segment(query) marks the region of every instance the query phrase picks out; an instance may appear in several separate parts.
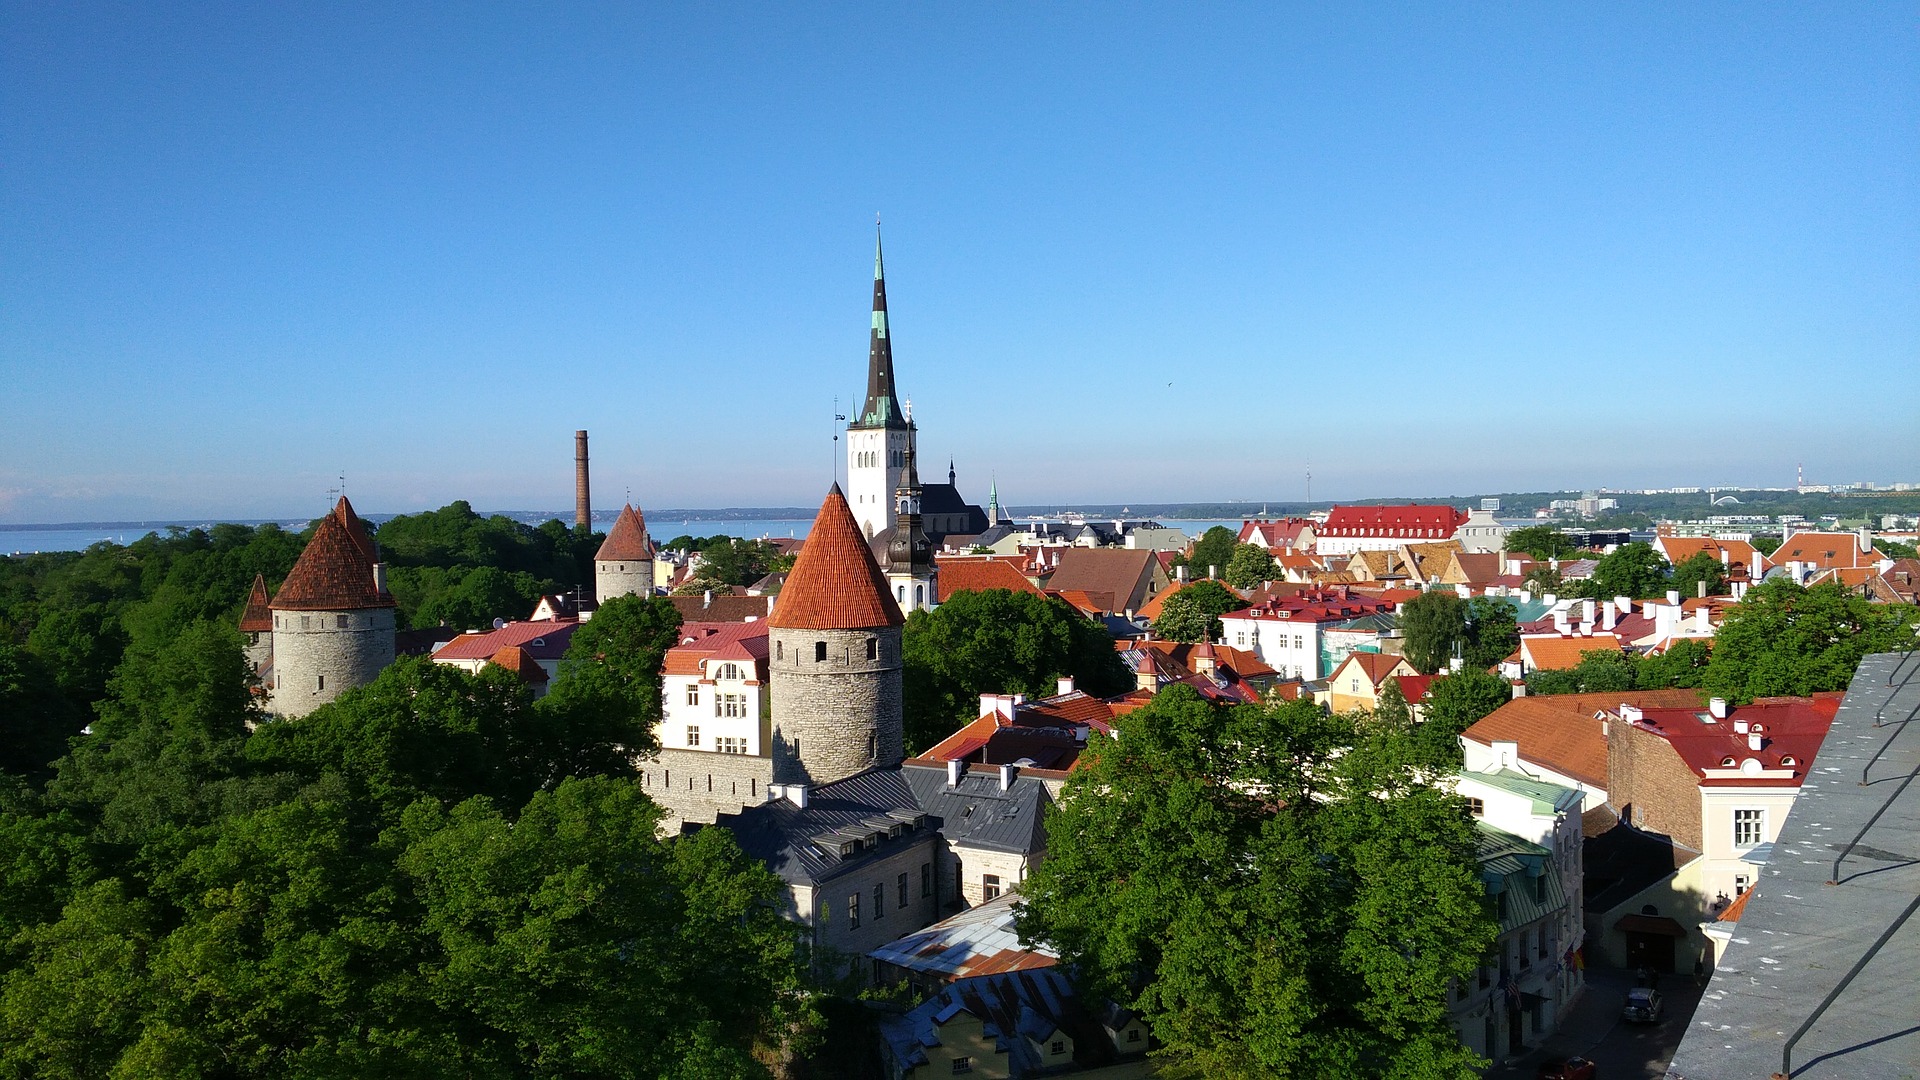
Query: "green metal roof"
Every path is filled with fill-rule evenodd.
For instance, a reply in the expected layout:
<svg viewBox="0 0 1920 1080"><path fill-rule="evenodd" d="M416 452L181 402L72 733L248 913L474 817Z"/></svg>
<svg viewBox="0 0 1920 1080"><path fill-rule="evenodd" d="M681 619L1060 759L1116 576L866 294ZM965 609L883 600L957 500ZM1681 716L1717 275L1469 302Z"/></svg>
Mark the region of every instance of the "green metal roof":
<svg viewBox="0 0 1920 1080"><path fill-rule="evenodd" d="M1565 908L1567 901L1548 849L1532 843L1478 820L1478 841L1476 847L1483 881L1490 895L1504 899L1500 923L1502 933L1509 932L1549 916Z"/></svg>
<svg viewBox="0 0 1920 1080"><path fill-rule="evenodd" d="M1545 815L1567 810L1577 810L1583 799L1580 791L1534 778L1510 769L1503 768L1484 772L1463 772L1461 775L1532 800L1534 813Z"/></svg>

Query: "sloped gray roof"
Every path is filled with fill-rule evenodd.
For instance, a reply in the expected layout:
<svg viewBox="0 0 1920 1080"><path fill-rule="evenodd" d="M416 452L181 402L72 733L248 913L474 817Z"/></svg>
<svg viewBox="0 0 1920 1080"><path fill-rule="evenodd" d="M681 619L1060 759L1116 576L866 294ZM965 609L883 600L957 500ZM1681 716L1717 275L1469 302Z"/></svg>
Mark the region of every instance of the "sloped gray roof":
<svg viewBox="0 0 1920 1080"><path fill-rule="evenodd" d="M908 828L897 838L881 838L873 847L860 846L850 857L842 857L834 837L884 832L890 823L923 814L898 769L875 769L810 789L805 809L781 799L747 808L737 815L718 815L718 825L730 829L744 852L764 863L787 883L815 885L901 851L903 846L932 842L934 835L931 820L917 829Z"/></svg>
<svg viewBox="0 0 1920 1080"><path fill-rule="evenodd" d="M901 770L919 808L930 816L929 823L951 843L1007 852L1034 853L1045 849L1044 813L1051 800L1043 783L1036 778L1020 775L1017 769L1010 789L1001 792L997 773L963 773L959 786L949 788L947 769L906 764Z"/></svg>

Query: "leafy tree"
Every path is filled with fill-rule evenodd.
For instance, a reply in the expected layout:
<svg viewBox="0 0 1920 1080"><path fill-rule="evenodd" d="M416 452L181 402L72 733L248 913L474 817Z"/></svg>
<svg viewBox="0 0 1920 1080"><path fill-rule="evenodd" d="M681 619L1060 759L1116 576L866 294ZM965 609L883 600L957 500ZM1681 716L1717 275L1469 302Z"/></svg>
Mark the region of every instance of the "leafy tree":
<svg viewBox="0 0 1920 1080"><path fill-rule="evenodd" d="M53 673L58 687L79 710L90 712L93 705L106 696L106 688L114 668L119 664L128 639L118 620L109 613L106 605L96 603L73 609L57 609L46 612L27 638L27 646Z"/></svg>
<svg viewBox="0 0 1920 1080"><path fill-rule="evenodd" d="M1697 639L1683 638L1673 642L1664 653L1639 657L1635 672L1635 687L1639 689L1683 688L1698 688L1704 685L1711 649L1707 643Z"/></svg>
<svg viewBox="0 0 1920 1080"><path fill-rule="evenodd" d="M629 755L650 749L654 742L653 730L663 715L661 671L665 653L677 643L681 621L678 611L666 598L630 596L607 599L574 633L549 692L538 707L561 725L576 762L575 773L624 772Z"/></svg>
<svg viewBox="0 0 1920 1080"><path fill-rule="evenodd" d="M1636 658L1614 649L1598 649L1585 652L1576 666L1575 674L1580 683L1582 693L1631 691L1637 685Z"/></svg>
<svg viewBox="0 0 1920 1080"><path fill-rule="evenodd" d="M1491 597L1477 597L1466 602L1467 629L1463 655L1465 668L1484 670L1492 667L1508 657L1518 648L1520 640L1516 608L1507 600Z"/></svg>
<svg viewBox="0 0 1920 1080"><path fill-rule="evenodd" d="M1703 582L1707 585L1706 595L1723 595L1728 591L1725 580L1725 569L1719 560L1706 552L1702 551L1674 566L1669 588L1679 591L1683 597L1694 597L1699 595L1698 585Z"/></svg>
<svg viewBox="0 0 1920 1080"><path fill-rule="evenodd" d="M1196 540L1186 558L1185 563L1190 569L1190 576L1195 578L1215 576L1225 571L1230 563L1237 544L1237 533L1223 526L1213 526L1207 530Z"/></svg>
<svg viewBox="0 0 1920 1080"><path fill-rule="evenodd" d="M1914 558L1920 555L1920 551L1915 545L1898 541L1885 537L1879 537L1875 539L1875 547L1888 557L1897 559L1902 558Z"/></svg>
<svg viewBox="0 0 1920 1080"><path fill-rule="evenodd" d="M1783 536L1762 535L1753 537L1748 543L1760 554L1769 556L1780 547L1784 540Z"/></svg>
<svg viewBox="0 0 1920 1080"><path fill-rule="evenodd" d="M35 655L12 644L0 643L0 771L43 779L51 763L66 753L68 739L78 734L84 725L83 715L61 690L54 675Z"/></svg>
<svg viewBox="0 0 1920 1080"><path fill-rule="evenodd" d="M1577 550L1571 539L1557 528L1551 525L1537 525L1516 529L1506 535L1506 547L1508 551L1522 552L1537 560L1543 561L1570 556Z"/></svg>
<svg viewBox="0 0 1920 1080"><path fill-rule="evenodd" d="M1594 594L1601 597L1626 596L1634 598L1649 598L1663 595L1668 589L1668 563L1649 543L1637 542L1623 545L1598 560L1592 579Z"/></svg>
<svg viewBox="0 0 1920 1080"><path fill-rule="evenodd" d="M1716 633L1703 685L1709 693L1740 704L1761 696L1800 695L1845 688L1864 655L1912 647L1916 612L1912 606L1871 603L1830 582L1807 589L1781 578L1750 588Z"/></svg>
<svg viewBox="0 0 1920 1080"><path fill-rule="evenodd" d="M1258 545L1248 543L1236 545L1225 567L1223 577L1228 584L1238 589L1254 589L1277 576L1274 558L1268 550Z"/></svg>
<svg viewBox="0 0 1920 1080"><path fill-rule="evenodd" d="M1117 738L1094 736L1048 825L1049 856L1028 879L1018 921L1023 938L1051 943L1091 991L1138 1009L1150 1024L1172 1069L1207 1076L1390 1076L1416 1080L1471 1077L1477 1061L1459 1042L1447 1018L1448 982L1470 977L1497 934L1479 882L1474 828L1461 800L1431 785L1436 762L1390 724L1357 731L1350 718L1326 716L1309 702L1217 710L1186 687L1173 687L1116 723Z"/></svg>
<svg viewBox="0 0 1920 1080"><path fill-rule="evenodd" d="M1453 590L1429 591L1405 603L1400 614L1400 621L1405 637L1405 657L1421 674L1433 674L1448 665L1456 645L1464 646L1467 639L1467 604Z"/></svg>
<svg viewBox="0 0 1920 1080"><path fill-rule="evenodd" d="M775 545L763 540L748 540L723 536L708 539L700 550L700 559L695 579L681 590L692 593L751 585L770 573L791 569L793 556L783 556Z"/></svg>
<svg viewBox="0 0 1920 1080"><path fill-rule="evenodd" d="M1455 737L1474 723L1495 711L1512 699L1512 688L1506 680L1489 672L1470 667L1460 672L1441 676L1430 683L1422 709L1425 725Z"/></svg>
<svg viewBox="0 0 1920 1080"><path fill-rule="evenodd" d="M1160 614L1154 621L1154 631L1163 638L1184 642L1218 641L1224 629L1219 615L1245 608L1247 603L1230 590L1216 581L1203 579L1180 588L1162 601Z"/></svg>
<svg viewBox="0 0 1920 1080"><path fill-rule="evenodd" d="M1529 694L1540 695L1551 695L1581 693L1581 684L1577 672L1572 669L1549 670L1544 669L1528 672L1524 678Z"/></svg>
<svg viewBox="0 0 1920 1080"><path fill-rule="evenodd" d="M1523 585L1537 596L1543 596L1549 594L1563 595L1564 581L1559 571L1550 566L1540 565L1529 571L1523 580Z"/></svg>
<svg viewBox="0 0 1920 1080"><path fill-rule="evenodd" d="M983 693L1022 693L1035 697L1053 694L1059 676L1072 676L1080 689L1100 697L1130 690L1133 679L1119 658L1105 628L1087 620L1063 601L1005 589L958 592L936 609L910 613L903 636L907 752L917 753L949 734L959 725L977 718L978 698Z"/></svg>

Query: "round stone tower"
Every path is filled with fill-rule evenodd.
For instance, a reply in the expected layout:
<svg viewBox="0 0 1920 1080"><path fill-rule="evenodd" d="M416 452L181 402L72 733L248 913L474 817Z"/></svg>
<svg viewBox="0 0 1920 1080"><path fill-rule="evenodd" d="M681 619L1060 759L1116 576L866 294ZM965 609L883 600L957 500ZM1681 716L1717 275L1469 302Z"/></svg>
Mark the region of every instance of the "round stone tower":
<svg viewBox="0 0 1920 1080"><path fill-rule="evenodd" d="M347 499L343 496L332 513L325 517L270 604L272 653L269 711L285 717L300 717L350 689L371 682L395 657L396 602L385 586L383 565L379 563L375 547Z"/></svg>
<svg viewBox="0 0 1920 1080"><path fill-rule="evenodd" d="M603 601L622 595L651 596L655 585L653 545L647 534L643 516L628 503L623 509L595 557L595 600Z"/></svg>
<svg viewBox="0 0 1920 1080"><path fill-rule="evenodd" d="M773 776L775 783L825 784L870 768L899 766L904 754L901 630L904 618L837 483L828 495L769 616Z"/></svg>
<svg viewBox="0 0 1920 1080"><path fill-rule="evenodd" d="M257 574L239 624L244 641L244 654L249 665L256 674L269 679L271 669L273 625L269 597L264 576Z"/></svg>

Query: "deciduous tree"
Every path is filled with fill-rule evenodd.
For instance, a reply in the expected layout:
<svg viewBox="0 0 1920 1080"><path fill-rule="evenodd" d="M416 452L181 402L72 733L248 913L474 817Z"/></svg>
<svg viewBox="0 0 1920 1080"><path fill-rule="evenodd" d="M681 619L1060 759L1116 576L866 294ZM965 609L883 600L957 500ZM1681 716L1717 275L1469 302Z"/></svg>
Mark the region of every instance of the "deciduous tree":
<svg viewBox="0 0 1920 1080"><path fill-rule="evenodd" d="M1239 589L1254 589L1276 577L1275 563L1272 555L1267 549L1255 544L1246 543L1235 546L1224 570L1223 577L1227 584Z"/></svg>
<svg viewBox="0 0 1920 1080"><path fill-rule="evenodd" d="M1223 628L1219 615L1247 607L1246 602L1228 588L1213 580L1201 580L1187 585L1162 600L1160 614L1154 621L1154 632L1166 639L1183 642L1218 641Z"/></svg>
<svg viewBox="0 0 1920 1080"><path fill-rule="evenodd" d="M1845 688L1863 656L1912 646L1916 610L1912 606L1871 603L1831 583L1805 588L1783 579L1773 579L1748 590L1740 603L1731 608L1716 634L1704 681L1707 692L1741 704L1759 696L1798 695Z"/></svg>
<svg viewBox="0 0 1920 1080"><path fill-rule="evenodd" d="M1427 592L1405 603L1400 614L1400 621L1405 637L1405 657L1421 674L1432 674L1447 666L1457 645L1464 646L1467 639L1466 631L1467 605L1454 591L1448 589Z"/></svg>

